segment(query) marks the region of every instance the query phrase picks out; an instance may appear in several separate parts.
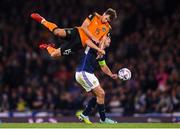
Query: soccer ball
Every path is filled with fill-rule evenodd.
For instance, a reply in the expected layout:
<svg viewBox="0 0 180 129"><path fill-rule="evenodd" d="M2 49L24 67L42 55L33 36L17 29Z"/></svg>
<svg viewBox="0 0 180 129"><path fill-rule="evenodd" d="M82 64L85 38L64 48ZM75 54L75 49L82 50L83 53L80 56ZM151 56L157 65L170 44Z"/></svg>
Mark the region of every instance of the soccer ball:
<svg viewBox="0 0 180 129"><path fill-rule="evenodd" d="M131 77L131 71L130 70L126 68L123 68L119 70L118 74L119 78L125 81L130 79Z"/></svg>

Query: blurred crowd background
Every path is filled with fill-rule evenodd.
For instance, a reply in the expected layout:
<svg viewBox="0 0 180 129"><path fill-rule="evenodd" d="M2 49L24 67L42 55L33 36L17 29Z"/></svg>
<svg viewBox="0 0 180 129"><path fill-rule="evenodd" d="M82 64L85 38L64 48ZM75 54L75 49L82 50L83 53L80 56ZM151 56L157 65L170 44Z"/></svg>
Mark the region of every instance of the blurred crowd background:
<svg viewBox="0 0 180 129"><path fill-rule="evenodd" d="M109 7L116 9L119 18L112 23L112 43L108 50L107 63L113 72L118 72L119 68L126 67L132 71L132 79L128 81L124 82L119 79L115 81L105 75L98 69L96 72L102 86L106 92L106 104L107 112L114 113L119 113L125 115L132 115L135 113L165 113L180 112L180 21L180 1L178 0L95 0L17 0L1 0L0 7L0 98L0 112L9 111L49 111L58 112L65 115L70 115L83 107L91 96L84 91L75 81L74 75L76 67L83 51L71 56L55 60L50 58L45 51L38 50L38 42L55 42L57 47L64 42L53 35L39 24L30 19L31 12L38 12L47 19L54 22L60 27L64 28L80 26L83 21L90 13L97 12L101 14Z"/></svg>

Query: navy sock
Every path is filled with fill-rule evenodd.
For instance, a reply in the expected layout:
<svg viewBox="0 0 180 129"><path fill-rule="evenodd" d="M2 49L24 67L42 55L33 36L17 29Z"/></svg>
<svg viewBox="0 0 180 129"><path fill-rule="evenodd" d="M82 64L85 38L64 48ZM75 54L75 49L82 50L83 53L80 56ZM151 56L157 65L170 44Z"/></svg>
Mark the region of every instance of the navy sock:
<svg viewBox="0 0 180 129"><path fill-rule="evenodd" d="M96 98L94 96L93 98L89 100L88 104L83 112L83 115L88 116L89 116L89 115L93 109L94 107L95 109L96 103Z"/></svg>
<svg viewBox="0 0 180 129"><path fill-rule="evenodd" d="M106 116L105 113L105 105L103 104L96 104L98 105L98 109L100 117L102 121L105 121Z"/></svg>

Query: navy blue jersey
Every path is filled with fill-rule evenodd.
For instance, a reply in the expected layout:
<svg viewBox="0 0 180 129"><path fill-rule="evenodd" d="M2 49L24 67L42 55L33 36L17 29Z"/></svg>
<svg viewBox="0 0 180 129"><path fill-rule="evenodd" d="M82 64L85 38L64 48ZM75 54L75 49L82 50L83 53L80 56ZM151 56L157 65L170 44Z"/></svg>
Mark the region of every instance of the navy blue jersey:
<svg viewBox="0 0 180 129"><path fill-rule="evenodd" d="M105 58L103 57L99 59L96 59L97 55L97 51L94 50L89 47L86 47L85 53L84 51L82 58L81 56L81 58L80 62L76 70L76 71L80 72L81 71L85 71L89 73L94 73L94 72L98 65L101 65L101 62L105 62Z"/></svg>

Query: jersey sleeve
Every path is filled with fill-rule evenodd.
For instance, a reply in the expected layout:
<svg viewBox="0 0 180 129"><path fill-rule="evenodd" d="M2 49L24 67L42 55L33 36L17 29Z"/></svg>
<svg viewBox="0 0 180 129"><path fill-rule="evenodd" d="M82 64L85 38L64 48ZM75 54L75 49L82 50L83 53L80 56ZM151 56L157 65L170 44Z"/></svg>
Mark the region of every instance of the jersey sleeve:
<svg viewBox="0 0 180 129"><path fill-rule="evenodd" d="M87 17L90 21L94 18L95 14L96 13L93 13L91 14Z"/></svg>

